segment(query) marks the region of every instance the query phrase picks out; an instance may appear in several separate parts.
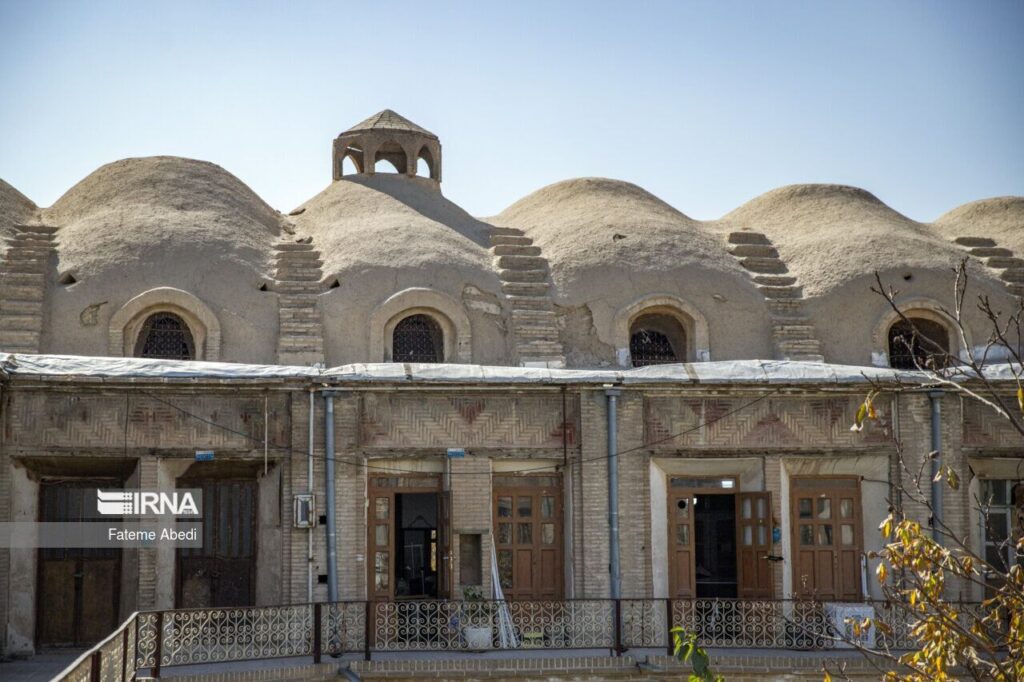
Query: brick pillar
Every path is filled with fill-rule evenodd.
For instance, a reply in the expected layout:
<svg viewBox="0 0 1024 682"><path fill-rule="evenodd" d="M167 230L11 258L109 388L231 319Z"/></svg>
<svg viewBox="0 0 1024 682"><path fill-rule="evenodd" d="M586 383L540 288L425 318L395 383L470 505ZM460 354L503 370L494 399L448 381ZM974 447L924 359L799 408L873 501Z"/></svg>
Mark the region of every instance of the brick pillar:
<svg viewBox="0 0 1024 682"><path fill-rule="evenodd" d="M366 461L358 451L358 437L360 397L356 395L346 396L336 396L334 400L335 424L335 470L337 550L339 585L339 598L343 600L366 599L367 557L367 532L366 528L367 498L366 492L367 475L373 475L375 471L364 466ZM322 547L326 572L326 536L323 530L316 536ZM319 480L326 480L321 472Z"/></svg>
<svg viewBox="0 0 1024 682"><path fill-rule="evenodd" d="M771 493L771 503L772 521L770 531L777 527L782 529L783 504L789 504L788 500L783 500L782 489L782 481L783 467L781 458L777 456L765 457L764 473L765 481L765 490ZM773 594L775 598L782 598L783 591L784 562L774 561L771 564ZM781 539L780 542L772 545L771 554L779 556L783 555Z"/></svg>
<svg viewBox="0 0 1024 682"><path fill-rule="evenodd" d="M581 530L577 547L577 598L607 598L610 594L607 478L606 415L606 399L602 391L589 391L581 394L581 428L580 499L576 502L581 510Z"/></svg>
<svg viewBox="0 0 1024 682"><path fill-rule="evenodd" d="M156 595L157 579L169 581L174 579L174 575L158 576L157 567L157 548L150 547L138 549L138 608L142 610L158 608ZM152 456L145 456L139 460L139 488L143 490L158 490L159 459Z"/></svg>
<svg viewBox="0 0 1024 682"><path fill-rule="evenodd" d="M10 561L10 550L6 548L0 548L0 657L7 653L7 630L9 605ZM0 454L0 522L11 522L11 461L6 455Z"/></svg>
<svg viewBox="0 0 1024 682"><path fill-rule="evenodd" d="M463 585L459 571L459 534L481 534L481 553L482 589L485 596L491 596L492 584L491 578L492 508L491 462L489 458L469 455L463 458L450 459L451 524L452 530L452 555L451 564L453 588L451 598L461 598Z"/></svg>
<svg viewBox="0 0 1024 682"><path fill-rule="evenodd" d="M648 453L634 449L643 446L644 428L644 402L642 394L635 392L624 392L618 401L619 509L622 591L623 598L643 598L651 596L653 589L650 542L651 538L650 463Z"/></svg>

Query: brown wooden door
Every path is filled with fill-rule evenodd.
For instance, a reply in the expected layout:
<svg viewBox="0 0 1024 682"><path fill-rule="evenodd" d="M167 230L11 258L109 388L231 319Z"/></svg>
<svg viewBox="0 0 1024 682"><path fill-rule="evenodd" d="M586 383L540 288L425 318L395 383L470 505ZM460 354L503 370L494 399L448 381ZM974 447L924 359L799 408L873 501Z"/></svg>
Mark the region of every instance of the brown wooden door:
<svg viewBox="0 0 1024 682"><path fill-rule="evenodd" d="M562 599L564 590L563 564L562 505L562 480L559 475L545 475L495 476L493 500L494 537L500 582L506 599Z"/></svg>
<svg viewBox="0 0 1024 682"><path fill-rule="evenodd" d="M39 584L37 598L37 639L40 646L85 645L99 641L117 627L120 589L121 550L117 548L46 548L38 550L39 569ZM120 487L121 481L90 481L43 483L40 488L40 520L46 522L80 522L94 517L95 489ZM118 523L121 519L103 517L109 521Z"/></svg>
<svg viewBox="0 0 1024 682"><path fill-rule="evenodd" d="M695 553L694 548L695 538L693 509L695 497L691 490L685 489L669 488L668 503L669 556L670 576L669 585L671 598L691 599L696 597L695 572Z"/></svg>
<svg viewBox="0 0 1024 682"><path fill-rule="evenodd" d="M177 603L180 608L247 606L255 604L257 482L252 480L181 481L178 487L201 488L203 504L203 546L199 548L178 548L177 553Z"/></svg>
<svg viewBox="0 0 1024 682"><path fill-rule="evenodd" d="M793 520L794 574L794 591L798 596L815 598L826 601L857 601L861 599L861 548L862 528L859 483L858 479L833 477L805 478L793 478L791 516Z"/></svg>
<svg viewBox="0 0 1024 682"><path fill-rule="evenodd" d="M404 578L396 568L400 548L396 545L402 529L400 496L434 495L436 502L433 550L437 554L433 557L437 582L433 584L434 596L445 595L449 572L445 568L445 544L450 533L447 518L450 514L441 485L440 475L432 474L418 475L386 476L370 476L368 489L369 505L367 520L367 544L368 550L367 573L367 592L371 600L387 601L404 596L403 589L398 589L398 582Z"/></svg>
<svg viewBox="0 0 1024 682"><path fill-rule="evenodd" d="M747 492L737 494L736 498L738 583L737 597L749 599L763 599L772 597L772 580L770 563L768 559L771 549L771 500L769 492Z"/></svg>

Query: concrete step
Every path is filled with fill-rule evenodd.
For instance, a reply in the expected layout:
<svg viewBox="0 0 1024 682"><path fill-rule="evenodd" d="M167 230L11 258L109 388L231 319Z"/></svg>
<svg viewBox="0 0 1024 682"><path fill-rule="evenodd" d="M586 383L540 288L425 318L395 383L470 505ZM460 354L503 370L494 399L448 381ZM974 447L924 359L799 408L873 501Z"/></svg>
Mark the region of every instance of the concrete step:
<svg viewBox="0 0 1024 682"><path fill-rule="evenodd" d="M550 285L546 282L502 282L502 291L509 297L516 296L546 296Z"/></svg>
<svg viewBox="0 0 1024 682"><path fill-rule="evenodd" d="M316 248L312 242L308 243L303 243L291 241L283 241L275 244L275 249L279 251L295 252L312 251L316 249Z"/></svg>
<svg viewBox="0 0 1024 682"><path fill-rule="evenodd" d="M524 236L524 232L518 228L500 227L492 227L489 233L490 236Z"/></svg>
<svg viewBox="0 0 1024 682"><path fill-rule="evenodd" d="M502 268L498 270L498 275L502 281L508 283L515 282L546 282L548 274L547 269L514 269Z"/></svg>
<svg viewBox="0 0 1024 682"><path fill-rule="evenodd" d="M514 310L541 310L552 311L552 304L549 298L545 296L534 296L528 295L524 296L518 295L510 295L505 297Z"/></svg>
<svg viewBox="0 0 1024 682"><path fill-rule="evenodd" d="M986 266L997 269L1018 268L1024 268L1024 259L1016 257L991 257L986 260Z"/></svg>
<svg viewBox="0 0 1024 682"><path fill-rule="evenodd" d="M767 286L788 286L796 284L797 280L796 276L763 275L755 275L753 279L755 283Z"/></svg>
<svg viewBox="0 0 1024 682"><path fill-rule="evenodd" d="M492 234L490 238L490 242L492 246L507 245L513 245L528 246L533 244L533 240L530 238L525 236L495 235Z"/></svg>
<svg viewBox="0 0 1024 682"><path fill-rule="evenodd" d="M1018 283L1024 284L1024 268L1010 268L1000 273L999 278L1007 282Z"/></svg>
<svg viewBox="0 0 1024 682"><path fill-rule="evenodd" d="M727 238L730 244L748 244L771 245L770 241L763 233L749 231L730 232Z"/></svg>
<svg viewBox="0 0 1024 682"><path fill-rule="evenodd" d="M753 244L740 244L729 249L730 254L736 257L774 258L778 258L778 253L775 247L771 245Z"/></svg>
<svg viewBox="0 0 1024 682"><path fill-rule="evenodd" d="M779 274L787 272L787 267L782 261L776 258L745 257L740 260L742 266L751 272L767 274Z"/></svg>
<svg viewBox="0 0 1024 682"><path fill-rule="evenodd" d="M28 301L39 302L43 302L44 290L42 287L30 286L20 286L0 284L0 300Z"/></svg>
<svg viewBox="0 0 1024 682"><path fill-rule="evenodd" d="M799 299L802 295L802 287L798 286L764 286L762 285L758 287L765 297L771 299Z"/></svg>
<svg viewBox="0 0 1024 682"><path fill-rule="evenodd" d="M992 247L996 246L996 242L989 238L964 236L955 238L953 241L957 244L964 247Z"/></svg>
<svg viewBox="0 0 1024 682"><path fill-rule="evenodd" d="M14 300L6 299L0 292L0 314L13 315L42 316L43 312L43 304L42 300L37 301L23 300Z"/></svg>
<svg viewBox="0 0 1024 682"><path fill-rule="evenodd" d="M9 314L6 310L0 319L0 323L7 331L41 331L42 323L41 316L33 315L17 315Z"/></svg>
<svg viewBox="0 0 1024 682"><path fill-rule="evenodd" d="M538 246L518 245L498 245L492 247L492 253L496 256L541 256L541 250Z"/></svg>
<svg viewBox="0 0 1024 682"><path fill-rule="evenodd" d="M1004 257L1012 257L1013 253L1011 250L999 247L976 247L969 250L970 254L979 258Z"/></svg>
<svg viewBox="0 0 1024 682"><path fill-rule="evenodd" d="M547 269L547 263L544 258L536 256L526 256L508 255L495 258L495 264L498 269L511 269L528 270Z"/></svg>

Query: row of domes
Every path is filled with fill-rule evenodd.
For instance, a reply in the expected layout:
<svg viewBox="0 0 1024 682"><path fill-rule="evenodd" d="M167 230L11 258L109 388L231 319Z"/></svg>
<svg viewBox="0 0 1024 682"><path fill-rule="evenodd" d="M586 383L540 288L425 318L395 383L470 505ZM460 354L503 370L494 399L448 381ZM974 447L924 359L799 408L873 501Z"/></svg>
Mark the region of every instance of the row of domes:
<svg viewBox="0 0 1024 682"><path fill-rule="evenodd" d="M149 263L189 255L243 262L268 274L273 242L288 231L311 235L325 256L324 278L343 276L377 266L423 268L440 265L485 272L491 269L486 251L489 224L520 228L533 239L551 264L556 290L569 291L594 268L668 272L692 267L743 276L744 272L726 250L722 234L745 229L765 233L810 297L827 293L842 282L882 268L947 268L963 254L950 240L964 236L988 237L1017 253L1024 253L1024 197L1002 197L973 202L952 210L930 224L916 222L891 209L865 190L835 185L795 185L773 190L752 200L716 221L695 221L634 184L590 177L563 181L538 190L489 219L477 220L438 193L399 176L380 175L335 182L287 216L273 210L238 179L215 164L172 157L125 159L105 165L74 186L50 208L40 209L5 182L0 187L0 237L9 234L15 224L37 222L58 226L62 268L76 270L80 279L132 260Z"/></svg>

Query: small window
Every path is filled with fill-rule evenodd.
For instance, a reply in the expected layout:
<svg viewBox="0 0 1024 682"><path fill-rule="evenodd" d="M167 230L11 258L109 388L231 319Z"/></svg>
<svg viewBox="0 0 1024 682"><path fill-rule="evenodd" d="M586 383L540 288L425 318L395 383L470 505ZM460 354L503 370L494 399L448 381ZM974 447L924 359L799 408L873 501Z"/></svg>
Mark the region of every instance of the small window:
<svg viewBox="0 0 1024 682"><path fill-rule="evenodd" d="M394 328L392 343L392 361L397 362L424 363L438 363L443 362L443 334L437 322L427 315L417 314L402 319Z"/></svg>
<svg viewBox="0 0 1024 682"><path fill-rule="evenodd" d="M195 345L191 331L185 322L178 316L172 313L158 313L149 317L145 322L139 335L135 352L135 357L148 358L182 360L191 360L195 358Z"/></svg>
<svg viewBox="0 0 1024 682"><path fill-rule="evenodd" d="M909 322L902 320L898 321L890 327L888 337L888 349L891 368L912 370L918 368L941 369L945 367L950 348L949 335L946 329L941 323L926 318L909 318Z"/></svg>
<svg viewBox="0 0 1024 682"><path fill-rule="evenodd" d="M1015 547L1020 534L1016 522L1018 506L1024 497L1024 488L1011 480L986 479L981 481L979 501L983 512L982 535L984 550L984 559L997 570L1005 572L1019 560Z"/></svg>
<svg viewBox="0 0 1024 682"><path fill-rule="evenodd" d="M630 335L630 355L633 367L683 362L686 357L687 342L685 330L676 318L667 314L645 314L637 318L631 326Z"/></svg>

